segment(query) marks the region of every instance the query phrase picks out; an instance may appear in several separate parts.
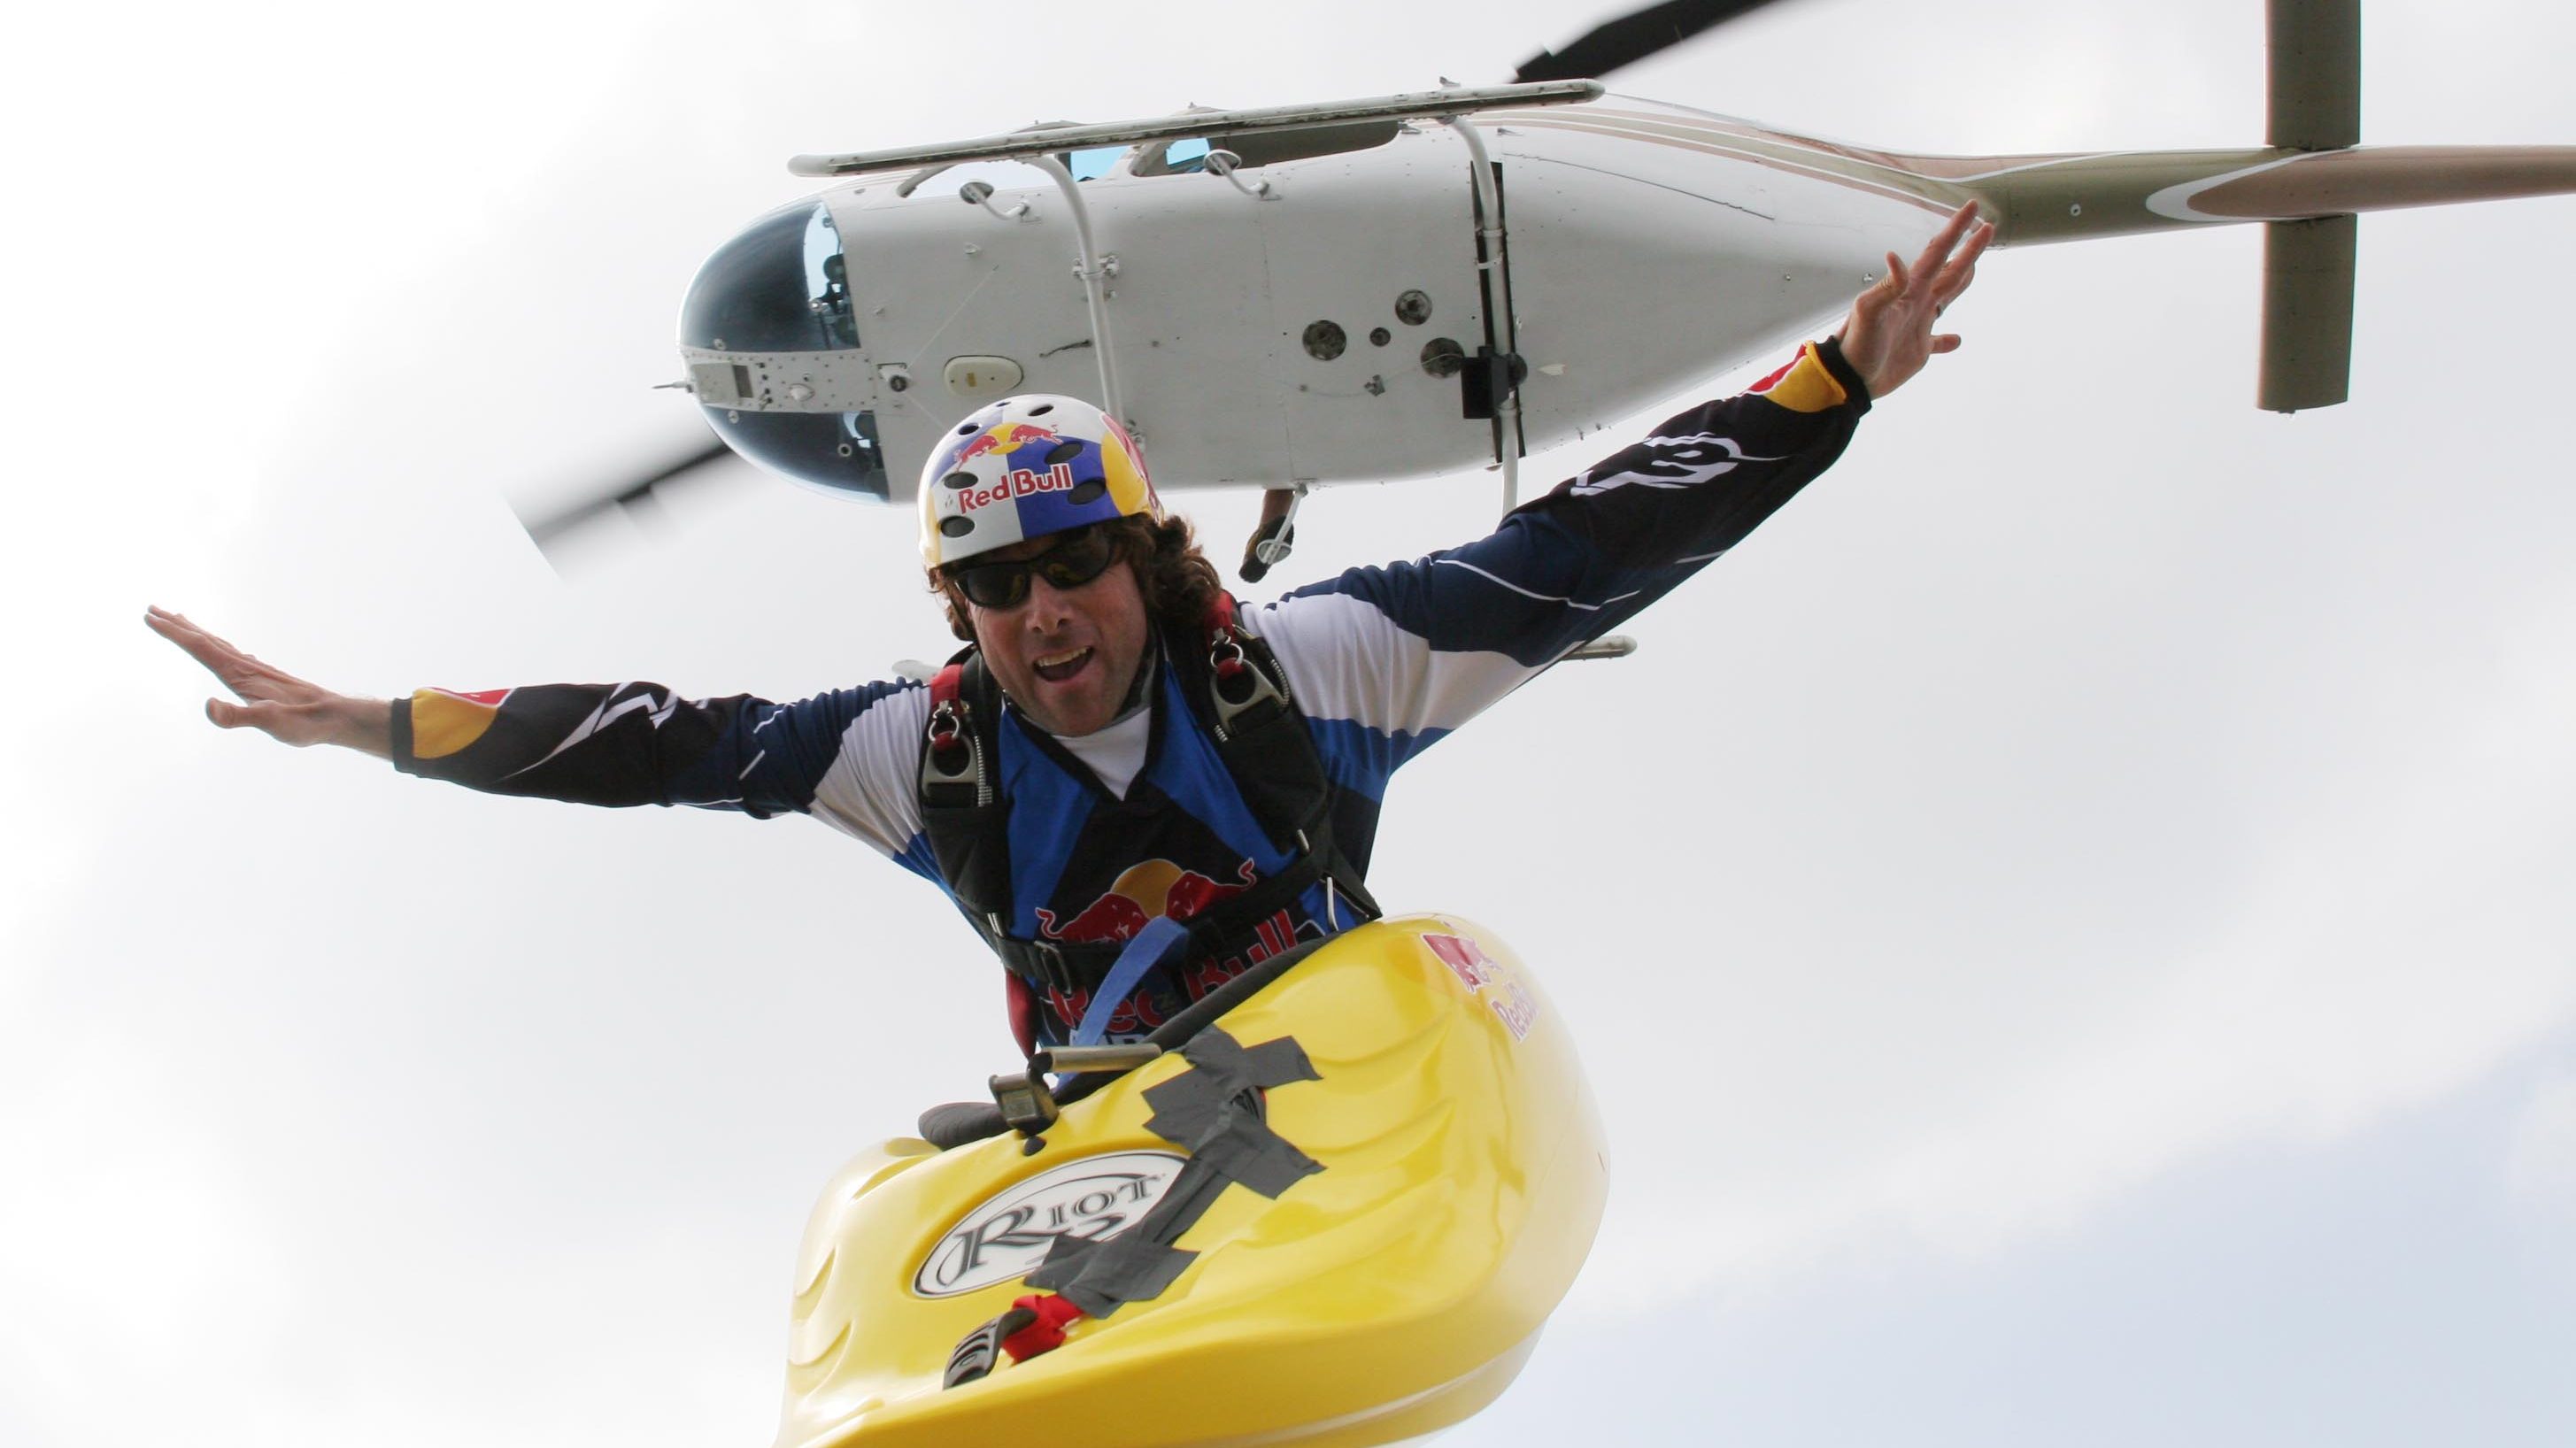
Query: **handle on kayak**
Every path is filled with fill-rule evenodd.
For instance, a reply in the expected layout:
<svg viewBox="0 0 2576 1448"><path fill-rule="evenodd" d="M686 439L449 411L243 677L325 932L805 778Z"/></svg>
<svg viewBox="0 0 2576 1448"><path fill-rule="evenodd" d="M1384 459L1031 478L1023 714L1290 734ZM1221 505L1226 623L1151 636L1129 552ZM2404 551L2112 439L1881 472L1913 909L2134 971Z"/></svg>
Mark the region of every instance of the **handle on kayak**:
<svg viewBox="0 0 2576 1448"><path fill-rule="evenodd" d="M988 1086L1006 1122L1030 1140L1026 1150L1036 1151L1039 1136L1060 1116L1058 1100L1047 1079L1050 1072L1066 1076L1125 1073L1162 1056L1164 1048L1149 1041L1120 1044L1044 1047L1033 1054L1025 1071L988 1077Z"/></svg>

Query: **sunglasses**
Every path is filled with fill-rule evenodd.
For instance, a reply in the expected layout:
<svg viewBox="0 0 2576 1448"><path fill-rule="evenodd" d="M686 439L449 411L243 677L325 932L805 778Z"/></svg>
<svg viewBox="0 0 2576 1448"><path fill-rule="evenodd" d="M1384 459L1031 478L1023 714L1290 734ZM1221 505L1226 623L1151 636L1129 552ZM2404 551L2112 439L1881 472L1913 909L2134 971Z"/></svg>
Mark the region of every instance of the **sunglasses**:
<svg viewBox="0 0 2576 1448"><path fill-rule="evenodd" d="M1051 587L1063 592L1089 584L1106 571L1119 555L1114 538L1091 525L1061 533L1057 543L1035 556L1022 560L955 566L947 576L970 602L986 609L1003 610L1019 607L1029 596L1031 575L1044 578Z"/></svg>

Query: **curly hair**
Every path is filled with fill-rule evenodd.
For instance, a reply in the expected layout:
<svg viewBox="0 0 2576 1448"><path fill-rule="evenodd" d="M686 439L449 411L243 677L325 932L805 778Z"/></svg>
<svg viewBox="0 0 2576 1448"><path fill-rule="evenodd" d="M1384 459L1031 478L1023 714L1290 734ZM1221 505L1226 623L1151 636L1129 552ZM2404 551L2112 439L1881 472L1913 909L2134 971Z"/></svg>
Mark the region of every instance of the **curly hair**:
<svg viewBox="0 0 2576 1448"><path fill-rule="evenodd" d="M1199 628L1213 599L1223 588L1219 572L1199 547L1189 520L1174 514L1160 519L1133 515L1094 525L1114 540L1118 558L1133 568L1148 616L1160 627L1187 631ZM968 643L976 642L970 607L944 567L929 573L929 590L941 596L953 636Z"/></svg>

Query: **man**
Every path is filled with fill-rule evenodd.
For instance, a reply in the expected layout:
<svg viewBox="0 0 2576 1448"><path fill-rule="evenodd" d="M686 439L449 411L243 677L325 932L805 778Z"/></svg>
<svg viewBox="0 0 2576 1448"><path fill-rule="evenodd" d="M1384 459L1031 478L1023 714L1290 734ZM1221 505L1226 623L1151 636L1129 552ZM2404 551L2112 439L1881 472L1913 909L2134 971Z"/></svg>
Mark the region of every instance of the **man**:
<svg viewBox="0 0 2576 1448"><path fill-rule="evenodd" d="M818 816L943 887L1006 965L1013 1024L1023 1043L1137 1037L1255 962L1374 914L1363 883L1385 783L1401 763L1577 646L1606 632L1732 546L1838 456L1862 413L1960 340L1932 330L1993 234L1967 207L1954 215L1909 269L1895 255L1840 328L1742 397L1702 405L1509 516L1491 536L1413 563L1353 570L1237 618L1184 521L1164 513L1132 443L1115 421L1073 398L1015 397L963 421L927 462L921 488L924 561L969 654L931 683L878 683L780 706L747 696L688 701L655 684L553 685L470 695L430 689L396 702L345 697L279 671L157 608L147 622L209 668L244 702L208 701L209 718L296 744L332 743L389 758L401 769L482 789L608 805L682 804Z"/></svg>

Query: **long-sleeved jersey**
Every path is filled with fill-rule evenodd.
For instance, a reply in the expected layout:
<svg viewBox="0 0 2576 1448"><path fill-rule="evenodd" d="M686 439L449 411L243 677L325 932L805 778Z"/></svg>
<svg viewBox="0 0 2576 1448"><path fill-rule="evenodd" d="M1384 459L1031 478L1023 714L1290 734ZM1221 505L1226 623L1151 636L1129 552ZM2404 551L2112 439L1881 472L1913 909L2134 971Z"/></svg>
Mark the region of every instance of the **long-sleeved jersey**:
<svg viewBox="0 0 2576 1448"><path fill-rule="evenodd" d="M1582 643L1601 636L1733 546L1839 456L1868 400L1831 342L1810 347L1748 394L1699 406L1507 516L1490 536L1412 562L1349 570L1242 615L1274 653L1326 767L1340 849L1364 871L1388 780L1405 762ZM546 685L477 693L424 689L393 709L395 766L483 790L604 805L685 804L753 815L808 814L864 841L932 883L946 886L923 832L918 787L930 692L915 682L879 682L780 704L749 696L690 699L658 684ZM1186 919L1287 865L1235 787L1170 668L1159 670L1150 707L1092 737L1058 740L1005 707L997 772L1010 812L1011 936L1090 944L1131 938L1157 916ZM1259 959L1354 922L1319 886L1211 953L1165 963L1109 1017L1111 1039L1141 1034ZM1017 996L1038 1036L1062 1041L1090 1004L1082 991L1051 990L1043 1001Z"/></svg>

